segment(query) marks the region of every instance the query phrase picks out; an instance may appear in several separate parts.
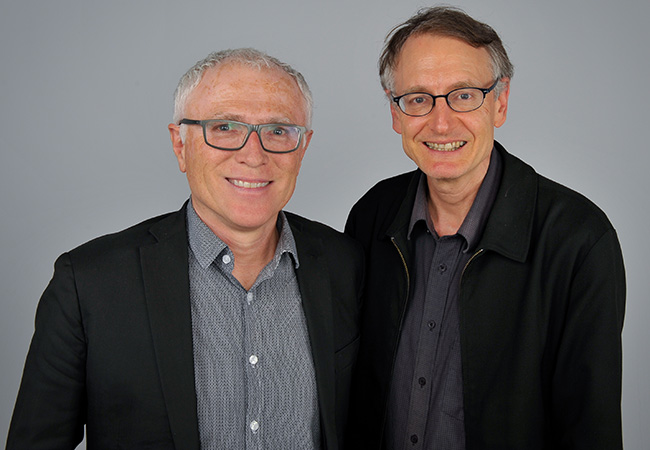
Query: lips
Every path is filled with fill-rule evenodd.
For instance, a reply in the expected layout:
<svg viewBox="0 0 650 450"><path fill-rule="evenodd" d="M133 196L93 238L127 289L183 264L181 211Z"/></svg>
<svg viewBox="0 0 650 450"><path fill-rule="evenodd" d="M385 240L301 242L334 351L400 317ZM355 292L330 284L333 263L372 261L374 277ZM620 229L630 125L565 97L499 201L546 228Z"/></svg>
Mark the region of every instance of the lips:
<svg viewBox="0 0 650 450"><path fill-rule="evenodd" d="M442 144L441 143L425 142L425 145L429 148L436 151L447 152L452 152L457 150L465 145L467 141L457 141Z"/></svg>
<svg viewBox="0 0 650 450"><path fill-rule="evenodd" d="M242 188L249 189L253 189L262 188L270 184L270 182L269 181L261 182L253 182L235 179L228 178L228 181L235 186Z"/></svg>

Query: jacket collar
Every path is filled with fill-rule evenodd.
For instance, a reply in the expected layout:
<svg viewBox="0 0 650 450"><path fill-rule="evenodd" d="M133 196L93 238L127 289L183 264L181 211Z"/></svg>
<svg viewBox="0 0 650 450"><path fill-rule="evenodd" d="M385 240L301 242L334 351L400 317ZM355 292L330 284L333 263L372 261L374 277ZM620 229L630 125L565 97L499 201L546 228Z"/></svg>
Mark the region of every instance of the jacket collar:
<svg viewBox="0 0 650 450"><path fill-rule="evenodd" d="M533 220L537 199L537 175L531 167L519 159L509 154L502 145L495 141L495 150L501 154L503 163L503 173L498 192L482 236L476 248L494 251L514 260L521 262L525 261L529 250L533 224ZM422 172L419 169L413 172L406 193L395 217L386 230L386 236L393 239L403 252L408 250L407 234L410 217L416 195L419 177Z"/></svg>

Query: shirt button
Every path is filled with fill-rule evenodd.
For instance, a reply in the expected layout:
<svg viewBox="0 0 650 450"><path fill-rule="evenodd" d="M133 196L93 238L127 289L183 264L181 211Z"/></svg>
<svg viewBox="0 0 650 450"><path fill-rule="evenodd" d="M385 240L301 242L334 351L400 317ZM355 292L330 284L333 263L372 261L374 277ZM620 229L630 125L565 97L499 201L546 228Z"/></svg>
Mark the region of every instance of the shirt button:
<svg viewBox="0 0 650 450"><path fill-rule="evenodd" d="M254 298L254 294L252 292L248 292L246 296L246 299L249 304L252 302Z"/></svg>
<svg viewBox="0 0 650 450"><path fill-rule="evenodd" d="M432 330L434 329L436 325L435 321L431 320L433 321L429 321L428 324L427 323L429 329Z"/></svg>
<svg viewBox="0 0 650 450"><path fill-rule="evenodd" d="M413 444L416 444L418 441L418 436L416 435L411 435L410 440Z"/></svg>
<svg viewBox="0 0 650 450"><path fill-rule="evenodd" d="M260 426L258 422L254 420L250 424L250 428L253 433L256 433L259 429Z"/></svg>
<svg viewBox="0 0 650 450"><path fill-rule="evenodd" d="M439 267L439 271L441 274L445 272L447 269L447 265L445 264L440 264Z"/></svg>
<svg viewBox="0 0 650 450"><path fill-rule="evenodd" d="M222 262L225 264L229 264L231 262L231 258L230 255L227 254L222 257Z"/></svg>
<svg viewBox="0 0 650 450"><path fill-rule="evenodd" d="M421 376L418 380L419 385L422 387L424 387L426 384L426 378L422 377Z"/></svg>
<svg viewBox="0 0 650 450"><path fill-rule="evenodd" d="M249 363L254 366L258 363L259 360L257 356L255 355L251 355L249 358Z"/></svg>

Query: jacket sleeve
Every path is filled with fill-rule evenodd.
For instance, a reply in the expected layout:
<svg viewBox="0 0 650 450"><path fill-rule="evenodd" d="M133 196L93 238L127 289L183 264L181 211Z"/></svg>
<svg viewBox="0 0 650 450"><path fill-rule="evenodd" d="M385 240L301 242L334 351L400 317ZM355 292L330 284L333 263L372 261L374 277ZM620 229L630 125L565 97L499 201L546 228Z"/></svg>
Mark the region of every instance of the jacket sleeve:
<svg viewBox="0 0 650 450"><path fill-rule="evenodd" d="M85 418L85 375L86 343L72 266L68 255L64 254L56 261L54 276L42 296L36 313L35 330L27 357L20 387L8 435L7 449L73 449L82 441Z"/></svg>
<svg viewBox="0 0 650 450"><path fill-rule="evenodd" d="M600 238L591 249L584 260L575 270L570 290L562 336L557 351L556 366L552 380L552 427L556 439L555 448L568 449L602 450L622 449L621 403L622 361L622 345L621 336L624 317L626 288L622 255L615 231L611 229Z"/></svg>

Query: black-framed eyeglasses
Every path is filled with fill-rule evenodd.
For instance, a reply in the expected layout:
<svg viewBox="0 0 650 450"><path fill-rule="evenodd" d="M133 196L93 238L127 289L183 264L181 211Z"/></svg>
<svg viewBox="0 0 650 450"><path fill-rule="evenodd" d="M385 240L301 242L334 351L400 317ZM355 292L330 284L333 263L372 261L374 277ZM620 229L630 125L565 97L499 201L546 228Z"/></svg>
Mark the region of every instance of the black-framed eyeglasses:
<svg viewBox="0 0 650 450"><path fill-rule="evenodd" d="M418 117L428 115L433 109L437 98L444 98L451 109L457 112L471 112L481 107L484 102L486 95L494 89L499 81L498 79L487 89L482 88L470 87L455 89L444 95L434 95L424 92L414 92L391 98L405 115Z"/></svg>
<svg viewBox="0 0 650 450"><path fill-rule="evenodd" d="M197 125L202 126L205 143L209 146L220 150L231 151L237 151L244 147L253 131L257 133L261 145L264 150L271 153L289 153L294 151L300 146L303 136L307 130L306 127L290 124L273 123L265 124L250 124L236 121L219 119L205 120L195 120L183 118L178 124Z"/></svg>

